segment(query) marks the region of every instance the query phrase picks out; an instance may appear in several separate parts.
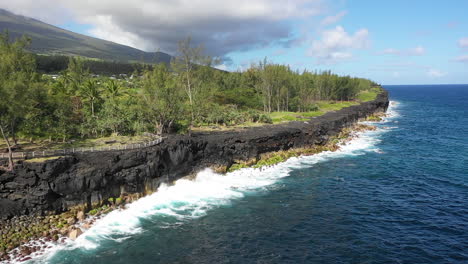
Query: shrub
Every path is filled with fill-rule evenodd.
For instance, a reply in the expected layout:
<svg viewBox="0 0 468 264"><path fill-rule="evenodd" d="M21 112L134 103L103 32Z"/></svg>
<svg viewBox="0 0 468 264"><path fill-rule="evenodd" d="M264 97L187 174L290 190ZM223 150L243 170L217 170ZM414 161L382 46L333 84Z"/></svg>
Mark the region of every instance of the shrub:
<svg viewBox="0 0 468 264"><path fill-rule="evenodd" d="M254 122L259 122L259 121L261 114L260 112L252 109L251 109L247 111L246 114L248 117L249 121Z"/></svg>
<svg viewBox="0 0 468 264"><path fill-rule="evenodd" d="M228 172L232 172L243 168L247 168L250 167L245 164L233 164L228 170Z"/></svg>
<svg viewBox="0 0 468 264"><path fill-rule="evenodd" d="M317 111L319 110L319 106L317 104L313 103L314 104L309 104L306 108L305 110L308 111Z"/></svg>
<svg viewBox="0 0 468 264"><path fill-rule="evenodd" d="M99 212L98 211L97 209L92 209L94 210L90 210L88 214L91 215L95 215Z"/></svg>
<svg viewBox="0 0 468 264"><path fill-rule="evenodd" d="M272 119L269 115L263 114L262 113L259 117L259 118L258 122L262 123L266 123L271 124L273 123Z"/></svg>

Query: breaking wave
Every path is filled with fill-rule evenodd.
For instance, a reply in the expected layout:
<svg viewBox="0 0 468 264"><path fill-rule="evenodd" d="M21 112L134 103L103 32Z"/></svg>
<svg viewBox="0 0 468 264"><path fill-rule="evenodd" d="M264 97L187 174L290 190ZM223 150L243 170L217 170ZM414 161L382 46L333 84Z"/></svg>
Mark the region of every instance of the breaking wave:
<svg viewBox="0 0 468 264"><path fill-rule="evenodd" d="M378 127L375 131L358 132L353 139L342 145L340 149L334 152L327 151L310 156L293 157L282 163L264 168L245 168L224 175L216 173L209 169L199 172L194 179L180 179L172 185L162 185L157 192L127 205L124 210L116 210L97 220L93 226L87 230L75 241L69 240L48 250L44 255L33 258L32 262L42 263L46 262L58 252L77 249L86 250L97 248L103 240L111 240L122 242L136 234L144 231L141 225L142 221L155 221L155 224L169 228L174 225L179 225L186 221L206 215L212 209L223 206L229 206L234 199L242 199L244 196L261 192L290 174L293 169L311 167L315 164L351 155L362 155L368 152L375 152L380 153L378 146L380 135L391 129L395 129L394 119L398 117L398 102L391 101L386 118L381 122L372 123ZM154 216L159 216L156 221Z"/></svg>

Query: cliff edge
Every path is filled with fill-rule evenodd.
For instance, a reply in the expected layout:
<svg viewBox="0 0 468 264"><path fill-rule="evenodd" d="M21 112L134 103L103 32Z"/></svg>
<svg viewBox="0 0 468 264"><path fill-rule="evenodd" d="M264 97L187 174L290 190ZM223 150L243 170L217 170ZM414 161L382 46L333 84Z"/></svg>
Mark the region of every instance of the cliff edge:
<svg viewBox="0 0 468 264"><path fill-rule="evenodd" d="M284 150L300 147L325 144L330 137L338 134L341 130L374 113L386 111L389 104L387 91L383 90L375 100L328 113L305 122L299 121L282 124L251 128L241 131L198 133L191 136L172 135L158 145L136 150L99 152L68 155L41 163L20 162L13 172L0 171L0 220L22 215L39 215L63 212L75 206L84 205L90 208L112 197L121 197L127 194L146 194L155 191L161 183L173 181L210 166L230 166L236 161L245 161L257 158L264 153Z"/></svg>

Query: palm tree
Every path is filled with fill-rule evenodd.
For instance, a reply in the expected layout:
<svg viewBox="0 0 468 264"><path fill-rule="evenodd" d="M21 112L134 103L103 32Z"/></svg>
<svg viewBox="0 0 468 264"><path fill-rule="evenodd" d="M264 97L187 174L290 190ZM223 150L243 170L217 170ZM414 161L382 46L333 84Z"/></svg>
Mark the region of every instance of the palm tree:
<svg viewBox="0 0 468 264"><path fill-rule="evenodd" d="M90 101L91 109L91 114L94 119L95 116L95 103L100 97L100 89L98 88L98 84L96 80L94 79L90 79L85 82L81 88L81 91L82 95Z"/></svg>
<svg viewBox="0 0 468 264"><path fill-rule="evenodd" d="M111 100L115 100L115 99L123 94L123 90L122 88L117 81L111 79L103 86L105 87L105 91L107 95L107 97L111 99Z"/></svg>

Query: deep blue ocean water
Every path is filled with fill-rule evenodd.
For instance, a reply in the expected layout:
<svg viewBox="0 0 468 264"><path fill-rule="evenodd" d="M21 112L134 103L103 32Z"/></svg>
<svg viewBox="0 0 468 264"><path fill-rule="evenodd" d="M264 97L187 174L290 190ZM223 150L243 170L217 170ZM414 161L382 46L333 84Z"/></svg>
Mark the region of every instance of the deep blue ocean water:
<svg viewBox="0 0 468 264"><path fill-rule="evenodd" d="M36 259L36 263L281 263L468 263L468 85L446 86L387 86L392 102L389 119L379 125L379 131L365 133L337 153L325 153L312 157L294 158L280 165L264 170L245 169L223 177L208 171L201 172L196 181L181 181L133 204L125 211L111 213L76 241L56 248L44 257Z"/></svg>

